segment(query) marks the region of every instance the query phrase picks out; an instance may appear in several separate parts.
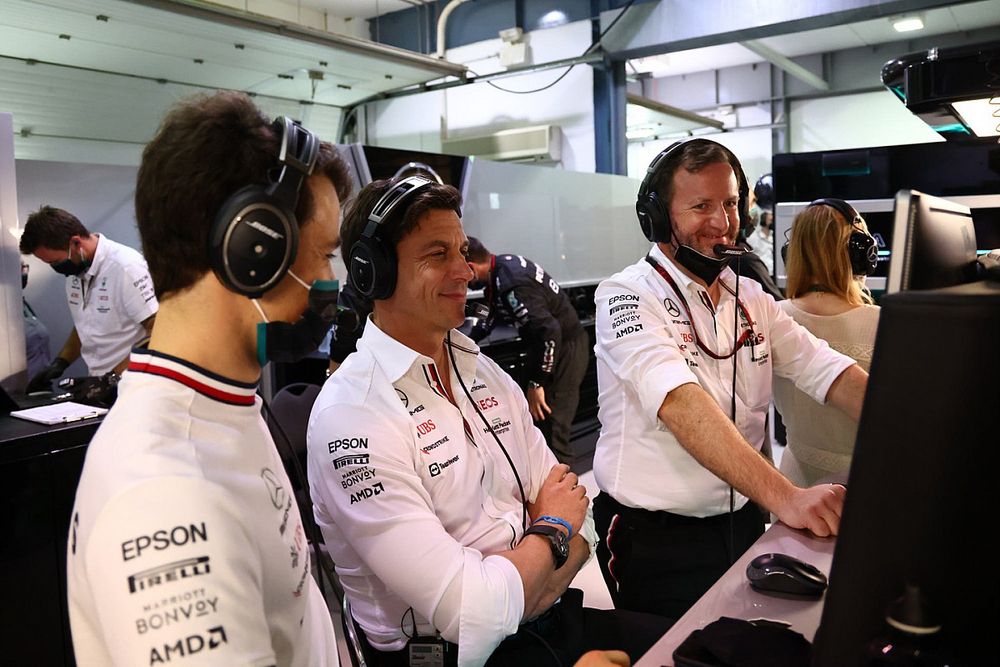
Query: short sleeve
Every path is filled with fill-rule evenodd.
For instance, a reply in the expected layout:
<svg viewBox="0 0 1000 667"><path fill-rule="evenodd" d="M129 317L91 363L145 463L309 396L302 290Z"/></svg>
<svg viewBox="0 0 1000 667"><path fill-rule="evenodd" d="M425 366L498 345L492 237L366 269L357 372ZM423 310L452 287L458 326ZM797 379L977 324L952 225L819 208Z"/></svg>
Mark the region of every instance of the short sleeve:
<svg viewBox="0 0 1000 667"><path fill-rule="evenodd" d="M221 488L202 479L165 477L138 484L113 497L96 517L85 547L85 570L104 641L115 665L160 664L183 655L185 665L226 664L267 665L275 662L264 612L259 553L249 536L239 508Z"/></svg>
<svg viewBox="0 0 1000 667"><path fill-rule="evenodd" d="M637 395L645 413L655 424L659 409L668 393L683 384L698 383L697 377L689 368L667 323L660 303L646 291L609 280L601 283L595 293L596 311L596 356L607 365L613 375Z"/></svg>

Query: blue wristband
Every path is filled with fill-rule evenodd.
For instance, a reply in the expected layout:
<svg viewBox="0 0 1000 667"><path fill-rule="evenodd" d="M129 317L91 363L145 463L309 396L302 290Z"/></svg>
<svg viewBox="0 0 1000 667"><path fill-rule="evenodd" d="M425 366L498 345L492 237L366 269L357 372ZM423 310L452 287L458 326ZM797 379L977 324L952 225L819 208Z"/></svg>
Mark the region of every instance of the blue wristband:
<svg viewBox="0 0 1000 667"><path fill-rule="evenodd" d="M571 538L573 534L573 530L570 524L565 520L561 518L548 515L543 515L532 521L532 526L543 521L549 523L560 525L566 528L567 532L568 532L567 539Z"/></svg>

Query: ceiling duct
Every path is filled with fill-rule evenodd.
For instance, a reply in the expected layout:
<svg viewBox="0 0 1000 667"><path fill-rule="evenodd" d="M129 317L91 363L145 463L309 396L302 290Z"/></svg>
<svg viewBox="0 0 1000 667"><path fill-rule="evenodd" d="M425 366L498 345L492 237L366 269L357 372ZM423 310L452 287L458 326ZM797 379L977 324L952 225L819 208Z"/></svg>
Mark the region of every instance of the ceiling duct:
<svg viewBox="0 0 1000 667"><path fill-rule="evenodd" d="M535 126L505 130L482 136L448 139L442 140L442 151L447 154L468 155L499 161L516 161L557 162L561 160L562 131L558 125L540 125Z"/></svg>
<svg viewBox="0 0 1000 667"><path fill-rule="evenodd" d="M903 56L887 62L881 70L882 83L891 91L915 114L948 140L957 141L968 141L983 137L1000 137L1000 42L930 50Z"/></svg>

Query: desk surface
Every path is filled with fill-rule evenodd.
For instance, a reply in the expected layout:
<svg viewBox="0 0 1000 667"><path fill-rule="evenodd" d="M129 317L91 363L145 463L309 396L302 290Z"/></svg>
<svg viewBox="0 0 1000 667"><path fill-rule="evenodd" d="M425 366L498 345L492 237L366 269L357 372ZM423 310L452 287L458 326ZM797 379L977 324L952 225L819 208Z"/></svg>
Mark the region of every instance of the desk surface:
<svg viewBox="0 0 1000 667"><path fill-rule="evenodd" d="M817 538L804 531L795 530L776 522L697 602L637 663L636 667L673 666L673 651L693 630L702 628L723 616L748 620L763 618L788 622L793 630L802 634L807 640L812 641L820 621L825 597L818 600L802 600L777 597L758 592L751 588L746 577L746 567L753 558L764 553L777 552L792 555L813 565L829 576L835 543L835 538Z"/></svg>

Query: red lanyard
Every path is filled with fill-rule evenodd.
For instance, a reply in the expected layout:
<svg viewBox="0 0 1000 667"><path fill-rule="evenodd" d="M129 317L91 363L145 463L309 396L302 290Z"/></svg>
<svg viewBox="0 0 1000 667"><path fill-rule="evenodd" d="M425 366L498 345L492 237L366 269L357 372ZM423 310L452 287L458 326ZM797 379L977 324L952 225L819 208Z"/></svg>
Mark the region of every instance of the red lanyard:
<svg viewBox="0 0 1000 667"><path fill-rule="evenodd" d="M679 298L687 314L696 344L699 349L713 359L720 360L729 359L741 349L748 339L752 340L755 335L753 329L753 322L742 301L737 299L736 303L743 317L748 324L748 328L738 337L731 352L725 355L721 355L711 350L701 342L688 304L683 294L667 271L655 260L648 254L645 259L669 285ZM732 294L736 295L730 288L720 281L720 285Z"/></svg>

